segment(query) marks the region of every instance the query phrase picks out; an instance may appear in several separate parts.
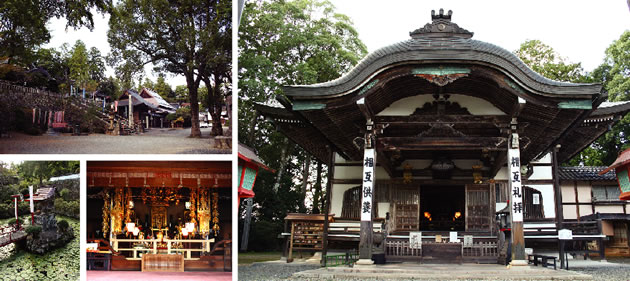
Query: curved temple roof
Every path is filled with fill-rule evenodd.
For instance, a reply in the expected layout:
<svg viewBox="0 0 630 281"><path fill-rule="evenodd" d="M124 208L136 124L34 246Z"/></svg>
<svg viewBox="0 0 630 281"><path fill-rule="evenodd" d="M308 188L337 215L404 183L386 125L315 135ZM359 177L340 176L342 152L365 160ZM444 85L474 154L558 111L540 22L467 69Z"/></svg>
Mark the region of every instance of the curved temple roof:
<svg viewBox="0 0 630 281"><path fill-rule="evenodd" d="M510 52L493 44L471 39L473 33L461 28L450 20L452 12L448 14L432 15L433 22L410 33L411 39L384 47L369 54L364 58L350 71L337 79L327 82L309 85L293 85L284 87L285 95L297 98L320 97L343 95L356 90L369 82L370 78L394 66L405 64L430 63L442 63L455 62L489 66L509 76L523 87L537 94L551 96L569 96L573 97L599 95L601 91L601 84L581 84L555 81L548 79L533 71L516 56Z"/></svg>
<svg viewBox="0 0 630 281"><path fill-rule="evenodd" d="M630 104L599 104L607 97L600 84L580 84L550 80L533 71L511 52L492 44L472 39L473 33L450 21L452 12L432 14L432 21L410 33L410 39L380 49L368 55L346 74L337 79L319 84L284 86L286 96L278 99L284 108L256 104L256 109L275 122L279 130L321 160L326 161L328 153L333 150L348 159L357 160L362 158L360 139L364 136L366 120L370 119L385 128L377 135L382 160L389 157L392 169L400 168L397 159L431 159L431 154L443 150L456 159L473 159L484 156L489 148L494 172L505 156L505 143L512 118L518 119L518 130L522 143L521 158L525 163L543 155L556 145L560 143L559 161L565 161L583 149L603 133L608 126L630 111ZM382 116L376 115L394 102L415 95L433 95L433 106L450 105L449 95L467 95L486 100L506 114L502 116L474 116L464 108L453 108L438 120L431 116L418 116L416 112L431 108L431 103L408 106L418 107L410 116ZM440 123L445 134L437 137L428 135L438 129L434 122ZM467 147L448 148L444 144L456 140ZM482 143L483 150L470 145ZM460 137L453 139L448 133Z"/></svg>

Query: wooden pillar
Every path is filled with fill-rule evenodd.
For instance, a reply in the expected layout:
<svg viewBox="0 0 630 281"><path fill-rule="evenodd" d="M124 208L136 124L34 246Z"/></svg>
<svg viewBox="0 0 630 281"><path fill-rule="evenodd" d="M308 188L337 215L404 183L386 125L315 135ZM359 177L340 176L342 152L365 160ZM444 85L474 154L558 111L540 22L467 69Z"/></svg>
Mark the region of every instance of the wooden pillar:
<svg viewBox="0 0 630 281"><path fill-rule="evenodd" d="M131 94L129 94L128 97L128 109L129 107L128 113L129 113L128 117L129 121L129 125L130 129L133 128L133 104L132 99L133 99Z"/></svg>
<svg viewBox="0 0 630 281"><path fill-rule="evenodd" d="M524 207L522 201L523 194L521 174L520 169L521 165L520 158L519 137L516 128L517 125L516 118L513 118L511 126L511 133L508 144L508 163L507 161L511 200L510 198L511 208L512 229L511 233L512 243L512 260L511 265L527 265L527 259L525 255L525 249L523 225L523 217Z"/></svg>
<svg viewBox="0 0 630 281"><path fill-rule="evenodd" d="M553 148L552 155L552 164L553 182L555 203L556 221L556 228L558 231L564 228L563 223L563 214L562 195L560 181L558 172L559 168L558 167L557 154L560 148L559 144ZM565 268L565 241L558 239L558 243L560 262L560 268ZM579 204L576 204L576 207L579 211ZM576 201L577 199L577 193L576 195ZM575 191L577 192L577 188Z"/></svg>
<svg viewBox="0 0 630 281"><path fill-rule="evenodd" d="M330 154L328 164L328 178L326 186L326 191L324 213L325 211L324 217L323 240L322 255L321 262L321 266L326 267L326 258L328 247L328 232L329 224L330 204L330 200L332 187L332 183L334 178L334 152L330 146L329 147Z"/></svg>
<svg viewBox="0 0 630 281"><path fill-rule="evenodd" d="M247 198L243 201L245 201L246 211L246 216L244 222L242 237L241 242L241 251L247 251L248 244L249 234L251 219L251 215L253 204L253 198Z"/></svg>
<svg viewBox="0 0 630 281"><path fill-rule="evenodd" d="M367 131L365 136L363 166L362 181L363 183L362 190L360 234L359 251L359 261L357 261L357 265L369 265L373 264L372 257L373 231L372 213L373 207L373 203L372 196L374 192L375 170L376 163L375 148L372 131L373 127L371 119L367 121Z"/></svg>

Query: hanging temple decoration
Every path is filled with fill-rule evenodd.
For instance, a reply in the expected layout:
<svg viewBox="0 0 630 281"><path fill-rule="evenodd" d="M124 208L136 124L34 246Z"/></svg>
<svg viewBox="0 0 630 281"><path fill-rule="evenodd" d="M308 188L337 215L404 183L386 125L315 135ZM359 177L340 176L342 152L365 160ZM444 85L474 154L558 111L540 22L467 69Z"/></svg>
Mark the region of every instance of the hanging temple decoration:
<svg viewBox="0 0 630 281"><path fill-rule="evenodd" d="M104 202L102 210L102 226L103 238L107 238L107 233L109 233L109 229L110 227L109 223L110 205L110 196L109 189L104 189L104 197L103 195Z"/></svg>
<svg viewBox="0 0 630 281"><path fill-rule="evenodd" d="M213 195L212 200L213 216L214 216L212 220L213 224L212 228L215 235L216 236L217 236L220 230L219 223L218 201L218 192L215 192L211 195Z"/></svg>
<svg viewBox="0 0 630 281"><path fill-rule="evenodd" d="M197 210L197 216L199 223L199 230L203 235L207 235L210 230L211 211L210 204L210 200L209 193L207 188L199 188L199 200Z"/></svg>

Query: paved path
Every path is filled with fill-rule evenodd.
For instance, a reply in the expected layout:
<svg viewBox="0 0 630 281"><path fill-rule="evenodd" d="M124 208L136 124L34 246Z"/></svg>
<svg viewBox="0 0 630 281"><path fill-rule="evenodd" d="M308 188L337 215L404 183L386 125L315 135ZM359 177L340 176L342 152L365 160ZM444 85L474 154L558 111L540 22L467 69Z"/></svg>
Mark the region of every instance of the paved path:
<svg viewBox="0 0 630 281"><path fill-rule="evenodd" d="M93 134L85 136L72 136L68 134L45 134L41 136L32 136L13 132L11 138L0 138L0 153L7 154L130 154L215 154L230 153L229 150L214 149L214 140L209 137L211 128L202 128L202 138L189 138L190 129L153 129L144 134L124 136L111 136L103 134Z"/></svg>

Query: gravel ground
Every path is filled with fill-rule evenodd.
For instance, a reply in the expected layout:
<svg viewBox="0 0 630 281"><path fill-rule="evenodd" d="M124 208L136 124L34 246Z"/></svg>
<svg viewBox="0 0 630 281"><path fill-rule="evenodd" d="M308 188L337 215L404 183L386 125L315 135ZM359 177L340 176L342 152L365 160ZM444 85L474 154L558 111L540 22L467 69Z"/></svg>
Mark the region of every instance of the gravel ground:
<svg viewBox="0 0 630 281"><path fill-rule="evenodd" d="M297 272L319 268L319 265L315 264L293 263L294 264L281 263L274 263L267 262L263 263L255 263L251 265L239 265L238 272L238 280L281 280L302 281L311 280L313 279L295 278L291 278L292 274ZM595 281L625 281L630 280L630 259L615 259L608 262L619 263L619 266L610 265L599 267L591 267L573 268L570 270L591 275L592 275ZM400 279L370 279L363 278L359 279L349 278L343 280L402 280ZM491 279L494 280L501 280L499 279Z"/></svg>
<svg viewBox="0 0 630 281"><path fill-rule="evenodd" d="M571 264L569 262L569 269L578 272L587 274L592 275L595 281L606 281L610 280L619 281L625 281L630 280L630 258L616 258L606 260L610 263L615 263L620 265L618 266L594 267L571 268Z"/></svg>
<svg viewBox="0 0 630 281"><path fill-rule="evenodd" d="M264 262L266 263L254 263L251 265L239 265L238 270L238 280L286 280L294 273L302 271L320 268L319 264L287 263L282 262L274 263Z"/></svg>
<svg viewBox="0 0 630 281"><path fill-rule="evenodd" d="M190 129L153 129L144 134L124 136L111 136L103 134L93 134L85 136L72 136L68 134L33 136L13 132L11 138L0 138L0 153L11 154L26 154L30 153L45 154L159 154L184 154L188 153L201 154L215 154L230 153L230 151L214 149L214 140L209 138L210 128L202 128L202 138L189 138Z"/></svg>

